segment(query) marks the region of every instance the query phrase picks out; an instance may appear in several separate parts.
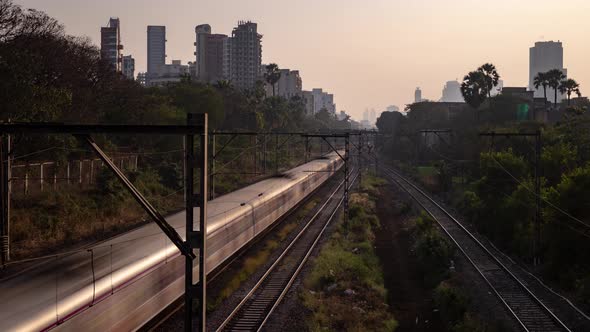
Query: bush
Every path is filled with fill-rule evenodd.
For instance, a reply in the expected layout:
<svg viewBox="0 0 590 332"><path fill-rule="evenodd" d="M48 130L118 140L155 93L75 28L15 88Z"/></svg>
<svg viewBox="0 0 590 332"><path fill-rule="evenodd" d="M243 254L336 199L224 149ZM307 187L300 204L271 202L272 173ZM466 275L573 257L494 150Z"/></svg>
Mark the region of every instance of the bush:
<svg viewBox="0 0 590 332"><path fill-rule="evenodd" d="M448 324L449 327L454 326L463 321L464 316L467 310L467 298L457 289L445 282L443 282L434 290L434 301L440 312L441 319Z"/></svg>
<svg viewBox="0 0 590 332"><path fill-rule="evenodd" d="M449 268L451 264L451 260L454 254L454 248L448 240L440 235L436 230L431 230L425 232L419 236L414 247L416 254L418 263L420 268L424 274L424 285L432 287L449 276Z"/></svg>

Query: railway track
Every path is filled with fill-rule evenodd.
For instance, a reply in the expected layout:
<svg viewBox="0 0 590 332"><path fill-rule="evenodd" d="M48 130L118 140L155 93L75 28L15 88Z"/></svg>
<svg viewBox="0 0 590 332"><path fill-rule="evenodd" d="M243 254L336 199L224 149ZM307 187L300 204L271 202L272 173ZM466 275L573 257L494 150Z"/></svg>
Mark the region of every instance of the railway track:
<svg viewBox="0 0 590 332"><path fill-rule="evenodd" d="M297 235L244 298L217 329L217 331L259 331L286 294L329 224L336 214L343 201L341 190L344 185L343 180ZM349 187L355 182L358 174L352 177ZM319 218L319 221L325 219L325 222L316 222Z"/></svg>
<svg viewBox="0 0 590 332"><path fill-rule="evenodd" d="M422 190L393 169L382 167L386 174L403 189L426 210L455 244L486 282L508 311L515 319L524 331L534 332L539 331L572 331L524 284L485 246L467 229L440 205Z"/></svg>

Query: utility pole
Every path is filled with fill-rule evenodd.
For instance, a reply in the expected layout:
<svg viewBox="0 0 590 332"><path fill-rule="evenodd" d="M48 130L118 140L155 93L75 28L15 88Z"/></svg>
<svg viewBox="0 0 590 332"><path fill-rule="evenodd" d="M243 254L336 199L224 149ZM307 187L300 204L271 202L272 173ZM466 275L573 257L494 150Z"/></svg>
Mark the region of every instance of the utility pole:
<svg viewBox="0 0 590 332"><path fill-rule="evenodd" d="M497 136L510 138L511 137L534 137L535 139L534 178L535 187L534 191L536 207L534 221L534 237L532 246L533 256L533 264L536 266L541 263L541 232L542 214L541 191L541 154L542 150L541 131L539 130L533 133L498 133L494 132L484 133L480 133L480 136L485 136L492 137L492 139Z"/></svg>
<svg viewBox="0 0 590 332"><path fill-rule="evenodd" d="M199 300L197 311L199 320L198 331L206 331L206 268L206 239L207 235L206 226L207 200L207 171L208 145L207 114L203 114L204 119L198 122L196 115L188 113L187 118L187 125L190 126L202 123L203 129L200 135L200 151L197 155L194 146L195 135L191 134L187 134L185 138L185 144L186 148L185 157L185 162L187 166L185 182L186 200L185 204L186 220L186 245L192 250L199 249L199 282L196 288L193 282L193 266L194 258L190 256L185 256L185 319L184 330L188 332L192 331L192 315L193 299L196 298ZM195 170L200 167L199 193L195 195L194 188ZM199 206L199 231L194 231L194 208Z"/></svg>

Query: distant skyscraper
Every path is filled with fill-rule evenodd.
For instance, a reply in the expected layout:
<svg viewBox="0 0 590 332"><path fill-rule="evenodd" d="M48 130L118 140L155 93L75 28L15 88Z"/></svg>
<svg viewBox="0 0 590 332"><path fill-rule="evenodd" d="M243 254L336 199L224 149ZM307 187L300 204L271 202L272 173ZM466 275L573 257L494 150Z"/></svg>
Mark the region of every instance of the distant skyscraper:
<svg viewBox="0 0 590 332"><path fill-rule="evenodd" d="M529 89L535 92L534 96L543 98L543 88L535 89L534 84L534 77L541 72L546 72L552 69L559 69L567 76L567 71L563 66L563 49L562 44L559 40L558 42L549 41L547 42L536 42L534 47L530 47L529 76ZM549 97L554 95L554 90L548 87L547 92L548 99ZM558 92L558 102L564 97Z"/></svg>
<svg viewBox="0 0 590 332"><path fill-rule="evenodd" d="M448 81L445 85L443 89L442 95L441 102L464 102L464 99L461 93L460 86L461 86L459 82L455 81Z"/></svg>
<svg viewBox="0 0 590 332"><path fill-rule="evenodd" d="M131 80L134 80L135 76L135 62L134 58L130 55L126 55L128 56L123 56L122 61L122 72L125 77Z"/></svg>
<svg viewBox="0 0 590 332"><path fill-rule="evenodd" d="M372 108L369 113L369 119L368 119L370 124L374 124L376 123L377 115L376 110Z"/></svg>
<svg viewBox="0 0 590 332"><path fill-rule="evenodd" d="M422 93L420 88L418 86L415 91L415 97L414 102L417 103L422 101Z"/></svg>
<svg viewBox="0 0 590 332"><path fill-rule="evenodd" d="M230 74L232 83L238 88L243 89L249 89L254 87L256 81L260 79L259 75L260 73L262 49L261 43L262 35L258 34L257 29L257 24L252 22L247 22L239 21L238 26L232 30L231 51L231 70Z"/></svg>
<svg viewBox="0 0 590 332"><path fill-rule="evenodd" d="M161 67L165 65L166 57L166 26L147 26L147 78L148 84L150 76L157 76L159 71Z"/></svg>
<svg viewBox="0 0 590 332"><path fill-rule="evenodd" d="M195 28L196 38L195 47L196 45L196 60L197 78L203 82L215 82L223 79L227 79L230 77L224 75L227 69L224 70L226 52L225 48L229 44L225 41L228 39L228 35L218 34L211 34L211 27L207 24L200 25Z"/></svg>
<svg viewBox="0 0 590 332"><path fill-rule="evenodd" d="M123 49L123 45L121 44L120 27L120 20L117 18L110 18L109 22L107 27L101 27L101 57L109 62L117 72L121 72L121 50Z"/></svg>

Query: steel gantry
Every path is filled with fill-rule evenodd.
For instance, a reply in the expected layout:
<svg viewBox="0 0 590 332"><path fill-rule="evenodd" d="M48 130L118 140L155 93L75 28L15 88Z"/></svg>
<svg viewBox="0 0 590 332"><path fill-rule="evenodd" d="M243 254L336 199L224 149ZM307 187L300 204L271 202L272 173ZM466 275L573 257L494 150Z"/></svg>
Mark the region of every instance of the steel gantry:
<svg viewBox="0 0 590 332"><path fill-rule="evenodd" d="M206 248L207 174L208 160L207 147L208 141L207 114L188 114L187 119L187 124L183 126L173 125L87 125L43 123L6 123L0 124L0 134L3 138L2 143L9 143L9 135L22 134L64 134L73 135L90 146L103 162L113 173L125 188L159 227L185 258L185 331L192 331L192 314L193 300L198 299L199 331L206 331ZM145 198L111 159L97 144L92 138L91 134L132 134L155 135L183 135L185 139L185 172L186 228L185 241L166 220L160 212ZM0 150L0 160L4 164L0 168L1 193L0 216L3 243L2 250L3 263L9 249L9 220L10 202L8 186L10 177L6 169L10 154L10 144L3 144ZM199 281L198 285L193 284L193 267L196 256L193 249L199 249ZM200 191L196 195L194 191L195 171L200 169L199 182ZM199 207L199 230L194 229L194 207ZM195 136L200 137L199 152L195 151Z"/></svg>
<svg viewBox="0 0 590 332"><path fill-rule="evenodd" d="M344 175L345 179L344 192L344 202L343 206L344 212L344 221L348 223L349 217L349 172L350 138L350 133L343 134L303 134L302 136L306 138L307 146L310 138L319 138L327 144L329 148L339 156L344 163ZM344 146L345 152L343 156L338 149L334 145L330 143L329 138L344 138Z"/></svg>

